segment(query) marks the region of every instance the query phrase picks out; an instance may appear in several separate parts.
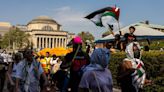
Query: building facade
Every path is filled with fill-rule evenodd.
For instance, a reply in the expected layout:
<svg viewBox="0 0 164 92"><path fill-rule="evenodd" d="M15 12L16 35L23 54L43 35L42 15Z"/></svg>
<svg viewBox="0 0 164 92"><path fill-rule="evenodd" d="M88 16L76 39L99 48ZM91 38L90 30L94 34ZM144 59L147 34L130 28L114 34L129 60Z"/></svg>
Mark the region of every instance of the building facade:
<svg viewBox="0 0 164 92"><path fill-rule="evenodd" d="M0 22L0 41L3 35L4 37L4 34L8 32L12 26L9 22Z"/></svg>
<svg viewBox="0 0 164 92"><path fill-rule="evenodd" d="M17 25L17 26L20 30L24 31L29 34L30 34L30 38L29 39L33 48L36 49L41 50L39 49L48 48L52 48L61 47L66 48L66 46L69 40L72 39L73 35L72 37L73 34L72 33L70 37L69 34L71 34L66 31L62 31L61 29L61 25L59 24L54 20L53 19L46 16L40 16L36 18L31 21L25 26L26 25L20 26L22 25Z"/></svg>

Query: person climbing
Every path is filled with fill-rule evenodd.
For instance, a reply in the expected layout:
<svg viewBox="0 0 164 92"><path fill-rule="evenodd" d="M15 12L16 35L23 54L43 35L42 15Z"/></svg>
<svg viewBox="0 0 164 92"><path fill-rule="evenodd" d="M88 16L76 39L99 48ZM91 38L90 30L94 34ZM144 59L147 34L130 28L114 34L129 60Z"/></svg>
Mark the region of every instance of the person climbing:
<svg viewBox="0 0 164 92"><path fill-rule="evenodd" d="M146 72L144 68L144 64L142 60L141 59L141 50L140 46L138 42L132 42L128 44L125 51L127 58L126 57L120 65L118 69L118 78L117 76L118 83L120 83L121 88L122 92L140 92L144 85L150 84L153 82L150 80L146 79Z"/></svg>

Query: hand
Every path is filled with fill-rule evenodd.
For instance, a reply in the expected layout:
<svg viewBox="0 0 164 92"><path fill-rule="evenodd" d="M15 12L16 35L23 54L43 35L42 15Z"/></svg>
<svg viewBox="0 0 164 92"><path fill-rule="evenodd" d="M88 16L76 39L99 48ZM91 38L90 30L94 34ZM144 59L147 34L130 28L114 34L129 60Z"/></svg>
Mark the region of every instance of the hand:
<svg viewBox="0 0 164 92"><path fill-rule="evenodd" d="M12 81L11 84L13 86L16 84Z"/></svg>
<svg viewBox="0 0 164 92"><path fill-rule="evenodd" d="M145 85L149 86L147 85L152 85L153 83L153 81L151 80L147 80L146 78L145 83Z"/></svg>
<svg viewBox="0 0 164 92"><path fill-rule="evenodd" d="M68 92L71 92L71 88L68 88Z"/></svg>

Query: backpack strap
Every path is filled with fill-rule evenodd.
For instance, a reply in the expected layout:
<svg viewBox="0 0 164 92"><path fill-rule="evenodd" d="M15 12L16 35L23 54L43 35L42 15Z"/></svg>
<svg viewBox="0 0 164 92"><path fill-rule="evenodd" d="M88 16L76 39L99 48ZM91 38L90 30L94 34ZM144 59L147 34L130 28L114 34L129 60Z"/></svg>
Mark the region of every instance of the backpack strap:
<svg viewBox="0 0 164 92"><path fill-rule="evenodd" d="M99 92L101 92L101 90L100 85L96 76L96 74L93 70L92 72L97 84Z"/></svg>
<svg viewBox="0 0 164 92"><path fill-rule="evenodd" d="M72 61L74 61L75 57L76 57L78 52L80 48L80 45L78 45L78 47L73 57Z"/></svg>

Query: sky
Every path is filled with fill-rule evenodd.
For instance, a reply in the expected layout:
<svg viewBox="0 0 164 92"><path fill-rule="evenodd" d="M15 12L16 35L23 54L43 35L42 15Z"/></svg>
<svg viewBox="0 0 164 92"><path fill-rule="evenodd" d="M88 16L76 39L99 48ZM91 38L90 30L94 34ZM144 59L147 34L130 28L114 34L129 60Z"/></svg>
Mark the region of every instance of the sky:
<svg viewBox="0 0 164 92"><path fill-rule="evenodd" d="M110 6L115 6L115 5L120 8L120 18L119 20L121 28L130 24L147 20L149 20L150 23L155 24L164 25L164 0L0 0L0 22L9 22L13 25L19 24L24 25L25 25L33 19L39 16L48 16L52 18L62 25L62 30L72 32L77 34L78 33L82 31L88 31L92 34L98 39L101 37L102 33L108 30L107 28L98 27L96 26L90 21L84 18L87 15L99 9Z"/></svg>

